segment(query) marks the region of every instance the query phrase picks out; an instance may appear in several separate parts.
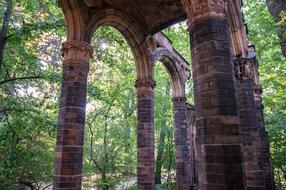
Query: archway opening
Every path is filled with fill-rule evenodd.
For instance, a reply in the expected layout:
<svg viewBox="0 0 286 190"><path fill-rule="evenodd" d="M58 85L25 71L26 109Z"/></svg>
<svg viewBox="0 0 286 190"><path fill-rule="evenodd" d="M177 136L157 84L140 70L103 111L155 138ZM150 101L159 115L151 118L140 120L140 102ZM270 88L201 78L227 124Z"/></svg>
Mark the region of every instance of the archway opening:
<svg viewBox="0 0 286 190"><path fill-rule="evenodd" d="M185 61L189 63L189 70L192 71L192 62L190 48L186 48L186 47L190 47L190 41L187 23L184 21L185 22L180 22L176 24L169 27L162 31L170 41L175 51L179 53ZM195 105L194 104L194 95L192 75L190 72L190 78L186 81L185 86L185 94L187 98L189 104Z"/></svg>
<svg viewBox="0 0 286 190"><path fill-rule="evenodd" d="M112 27L102 26L93 34L92 44L96 53L90 65L90 70L88 91L87 115L85 133L84 170L85 177L84 184L90 188L110 189L116 187L125 189L135 182L134 176L136 175L136 97L134 83L136 79L135 62L129 46L119 31Z"/></svg>
<svg viewBox="0 0 286 190"><path fill-rule="evenodd" d="M175 173L176 166L174 140L174 123L172 107L173 107L172 100L172 89L171 78L162 62L158 60L155 65L154 76L156 81L155 98L155 142L155 182L157 187L161 189L175 189L176 171Z"/></svg>

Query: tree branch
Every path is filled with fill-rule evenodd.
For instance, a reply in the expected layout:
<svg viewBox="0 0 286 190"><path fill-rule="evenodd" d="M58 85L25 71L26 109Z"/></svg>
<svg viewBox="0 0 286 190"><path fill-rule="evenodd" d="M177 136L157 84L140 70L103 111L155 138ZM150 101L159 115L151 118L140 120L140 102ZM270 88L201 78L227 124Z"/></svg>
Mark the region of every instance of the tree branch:
<svg viewBox="0 0 286 190"><path fill-rule="evenodd" d="M50 184L48 185L41 190L44 190L53 185L54 184Z"/></svg>
<svg viewBox="0 0 286 190"><path fill-rule="evenodd" d="M9 82L20 80L35 79L40 79L43 77L39 76L27 76L29 77L24 77L12 78L2 81L0 81L0 85L2 85Z"/></svg>
<svg viewBox="0 0 286 190"><path fill-rule="evenodd" d="M5 111L4 113L6 122L11 132L12 132L12 136L15 144L18 144L20 138L16 131L15 130L12 126L9 120L9 117L7 113Z"/></svg>

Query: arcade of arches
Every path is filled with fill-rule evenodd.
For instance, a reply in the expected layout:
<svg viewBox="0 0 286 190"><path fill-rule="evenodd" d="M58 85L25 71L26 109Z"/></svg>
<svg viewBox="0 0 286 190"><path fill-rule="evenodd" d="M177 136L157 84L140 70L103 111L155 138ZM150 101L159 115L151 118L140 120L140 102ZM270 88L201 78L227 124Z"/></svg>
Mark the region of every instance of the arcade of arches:
<svg viewBox="0 0 286 190"><path fill-rule="evenodd" d="M62 48L64 56L59 123L57 139L55 172L53 186L54 190L80 190L82 185L83 132L84 132L87 82L89 67L89 61L92 57L93 51L90 42L93 34L97 28L103 25L111 26L119 30L129 44L136 62L137 79L135 85L137 92L137 190L155 190L154 163L154 90L155 86L154 75L154 64L158 59L163 62L170 75L172 83L176 157L176 182L178 190L198 189L203 190L238 190L243 189L254 190L270 190L275 189L273 179L267 136L264 125L263 108L261 97L262 90L259 82L258 65L254 46L248 46L241 8L242 0L67 0L59 0L59 4L64 12L66 24L68 29L67 39ZM159 31L183 20L187 20L191 43L192 65L192 77L188 63L173 49L171 42ZM195 106L188 105L185 93L185 84L191 77L194 84Z"/></svg>

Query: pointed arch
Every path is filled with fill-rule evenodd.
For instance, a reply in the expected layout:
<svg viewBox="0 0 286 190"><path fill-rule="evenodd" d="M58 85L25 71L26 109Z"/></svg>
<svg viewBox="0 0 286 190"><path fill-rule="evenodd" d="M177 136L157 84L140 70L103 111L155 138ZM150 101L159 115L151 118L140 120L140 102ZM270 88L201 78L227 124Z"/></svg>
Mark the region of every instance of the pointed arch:
<svg viewBox="0 0 286 190"><path fill-rule="evenodd" d="M87 27L87 32L86 41L90 42L93 34L99 26L109 26L113 27L119 31L123 36L129 45L135 59L136 63L137 78L141 80L142 79L153 79L154 65L150 54L148 50L148 47L146 39L148 35L144 33L144 26L136 20L129 17L123 13L119 11L112 9L106 9L101 11L100 11L91 18L90 23Z"/></svg>
<svg viewBox="0 0 286 190"><path fill-rule="evenodd" d="M87 8L81 1L75 0L68 0L70 1L63 0L59 0L59 4L63 11L65 19L67 30L67 41L86 41L86 28L87 24L88 18L87 12L88 14Z"/></svg>
<svg viewBox="0 0 286 190"><path fill-rule="evenodd" d="M173 98L180 97L185 97L185 80L183 76L182 75L182 71L179 66L178 61L172 54L168 49L162 47L158 47L154 56L154 61L161 61L165 67L171 79L172 87L172 94Z"/></svg>

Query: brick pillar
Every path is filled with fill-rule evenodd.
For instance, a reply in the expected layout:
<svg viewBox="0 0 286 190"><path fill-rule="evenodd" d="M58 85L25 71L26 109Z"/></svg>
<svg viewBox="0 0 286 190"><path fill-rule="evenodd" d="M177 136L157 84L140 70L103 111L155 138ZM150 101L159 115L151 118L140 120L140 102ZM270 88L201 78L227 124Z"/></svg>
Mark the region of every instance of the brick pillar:
<svg viewBox="0 0 286 190"><path fill-rule="evenodd" d="M274 178L272 165L269 145L267 132L265 128L262 99L262 88L260 84L259 74L258 67L258 62L256 58L256 54L254 45L250 45L248 48L248 64L250 69L251 77L253 80L252 88L248 90L253 95L254 101L255 119L256 123L257 135L256 143L257 145L256 150L259 164L262 168L264 179L264 183L266 190L274 190L275 188Z"/></svg>
<svg viewBox="0 0 286 190"><path fill-rule="evenodd" d="M83 145L86 101L87 79L89 68L89 61L92 56L92 49L90 45L81 41L68 41L63 44L64 61L63 62L63 75L62 82L60 103L59 124L57 134L56 154L55 163L55 170L53 186L53 190L81 190L82 178Z"/></svg>
<svg viewBox="0 0 286 190"><path fill-rule="evenodd" d="M189 145L188 130L186 121L187 111L187 107L186 98L184 97L175 97L177 98L173 98L173 104L174 126L174 136L175 140L176 160L176 183L177 189L184 190L189 190L190 188L190 170L189 172L190 166Z"/></svg>
<svg viewBox="0 0 286 190"><path fill-rule="evenodd" d="M187 105L187 121L189 137L189 144L190 162L190 190L197 190L198 188L197 162L196 143L196 136L195 117L195 110L193 106L189 105Z"/></svg>
<svg viewBox="0 0 286 190"><path fill-rule="evenodd" d="M151 79L142 79L136 81L137 95L137 190L155 190L155 171L154 167L155 163L154 154L154 92L153 90L155 86L155 82Z"/></svg>
<svg viewBox="0 0 286 190"><path fill-rule="evenodd" d="M260 142L259 153L261 157L261 161L262 163L264 175L265 180L266 190L276 190L275 186L273 170L271 158L269 143L267 131L266 132L265 126L263 110L262 97L262 89L260 85L255 84L254 87L254 95L255 105L256 117L257 121L258 135L260 139Z"/></svg>
<svg viewBox="0 0 286 190"><path fill-rule="evenodd" d="M259 189L264 190L266 189L264 176L263 165L263 156L261 153L260 148L261 140L260 136L260 132L256 115L256 111L254 97L254 85L252 68L253 66L251 60L241 58L235 60L235 69L237 84L237 90L239 102L240 129L240 133L242 138L244 154L244 161L245 169L246 183L247 189Z"/></svg>
<svg viewBox="0 0 286 190"><path fill-rule="evenodd" d="M182 0L183 6L187 13L191 41L192 59L192 65L195 99L195 104L197 136L197 147L198 161L199 189L204 190L241 190L245 188L244 181L242 148L239 131L239 123L234 74L231 56L231 47L230 36L225 13L226 13L225 6L226 1L222 0L218 1L205 0L207 1L193 0Z"/></svg>

